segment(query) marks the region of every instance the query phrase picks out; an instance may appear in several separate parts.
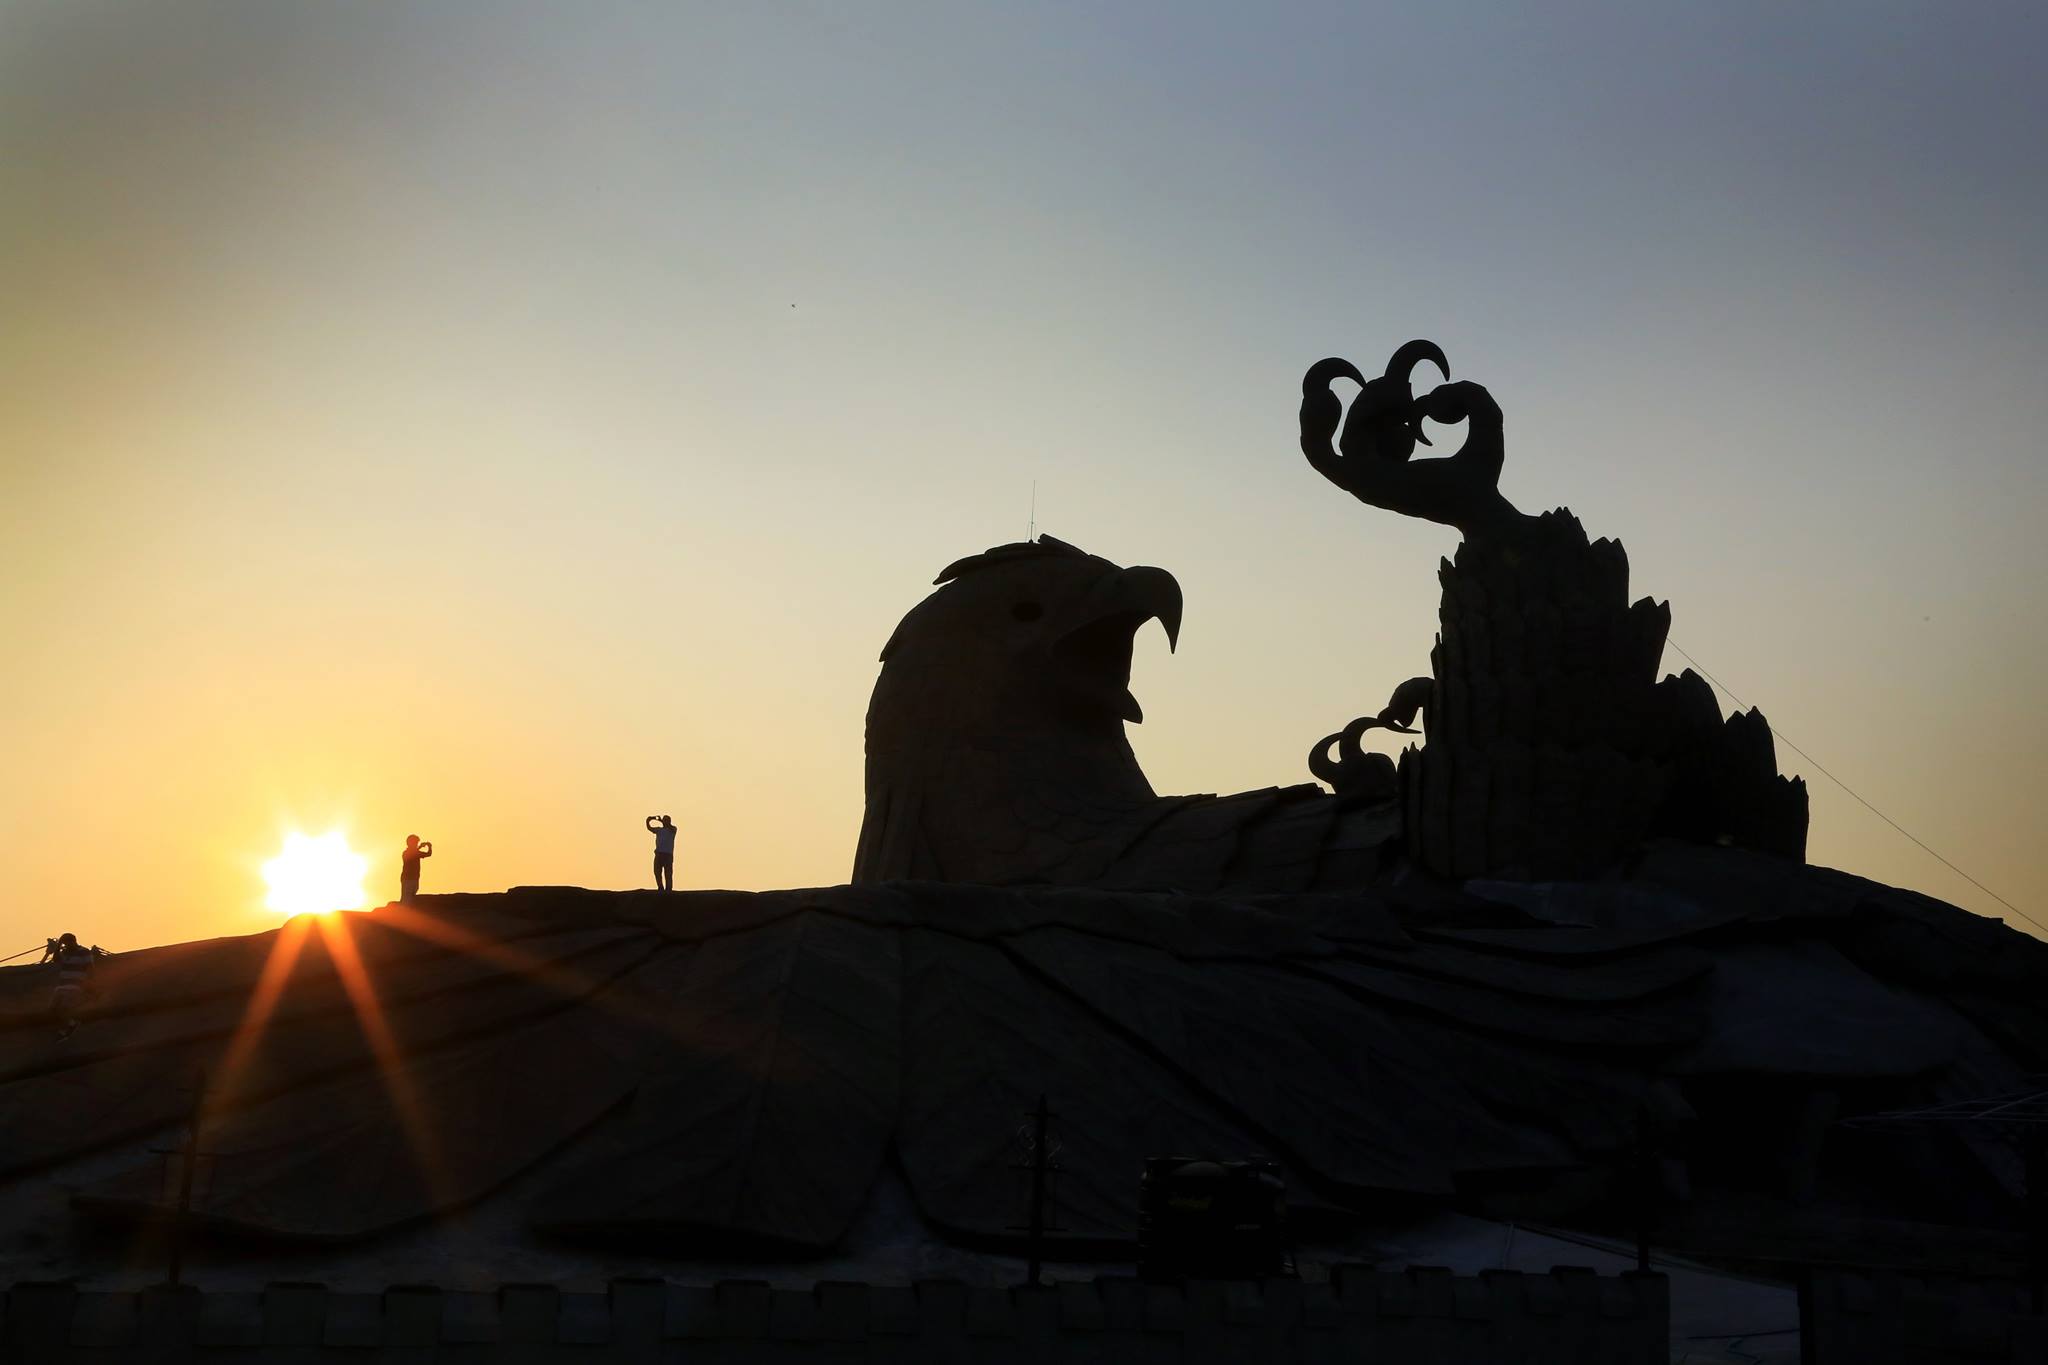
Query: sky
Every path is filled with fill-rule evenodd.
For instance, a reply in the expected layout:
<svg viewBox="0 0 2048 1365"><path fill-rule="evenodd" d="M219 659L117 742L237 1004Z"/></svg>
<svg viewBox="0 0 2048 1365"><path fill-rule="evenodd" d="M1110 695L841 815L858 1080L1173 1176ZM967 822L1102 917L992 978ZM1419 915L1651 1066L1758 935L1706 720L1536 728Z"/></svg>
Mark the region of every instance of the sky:
<svg viewBox="0 0 2048 1365"><path fill-rule="evenodd" d="M1629 548L1634 590L1672 602L1674 641L1778 727L1781 767L1812 784L1811 859L2021 921L1818 773L1818 764L2026 915L2048 922L2038 775L2047 764L2043 432L2048 432L2047 17L2030 5L869 5L100 3L0 3L0 956L66 928L114 949L269 928L260 868L290 831L339 831L370 860L372 902L393 896L404 835L434 840L426 890L647 885L650 811L682 826L677 885L763 889L844 881L861 818L862 720L881 642L951 559L1040 529L1117 561L1172 569L1188 597L1179 654L1152 628L1138 642L1134 746L1158 791L1230 791L1308 780L1307 747L1427 667L1447 529L1366 508L1319 480L1294 448L1301 371L1331 353L1374 370L1400 341L1429 336L1507 412L1506 493L1527 511L1562 505Z"/></svg>

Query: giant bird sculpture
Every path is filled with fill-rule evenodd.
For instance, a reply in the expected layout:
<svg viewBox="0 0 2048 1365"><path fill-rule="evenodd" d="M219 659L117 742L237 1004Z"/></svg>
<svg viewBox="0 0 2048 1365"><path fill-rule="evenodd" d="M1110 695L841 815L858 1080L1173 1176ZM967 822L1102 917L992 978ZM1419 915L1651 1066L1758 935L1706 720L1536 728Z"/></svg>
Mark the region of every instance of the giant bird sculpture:
<svg viewBox="0 0 2048 1365"><path fill-rule="evenodd" d="M1304 784L1226 795L1155 796L1122 731L1143 714L1128 690L1134 632L1154 618L1177 641L1183 600L1173 576L1156 567L1125 568L1052 538L997 547L950 564L885 645L867 719L866 809L852 880L921 878L989 884L1053 884L1197 891L1351 889L1395 878L1416 866L1444 875L1591 875L1625 857L1647 834L1672 833L1796 854L1804 850L1805 789L1778 777L1767 725L1752 712L1724 724L1707 683L1693 673L1657 680L1669 609L1648 599L1629 603L1627 555L1611 540L1591 542L1567 511L1526 517L1497 491L1503 456L1501 412L1482 385L1454 381L1417 398L1408 375L1424 361L1450 372L1442 348L1417 340L1401 347L1376 379L1334 358L1313 366L1304 381L1300 444L1315 470L1369 504L1455 526L1466 534L1455 563L1447 561L1432 676L1402 682L1384 707L1314 745L1309 768L1335 792ZM1465 445L1447 458L1413 460L1424 418L1469 424ZM1359 743L1372 727L1408 734L1421 717L1430 739L1395 766ZM1362 385L1347 414L1328 385L1338 377Z"/></svg>
<svg viewBox="0 0 2048 1365"><path fill-rule="evenodd" d="M143 950L105 964L100 1002L71 1037L54 1042L37 969L0 968L0 1196L12 1219L0 1260L18 1279L119 1268L130 1242L87 1237L92 1221L146 1225L168 1216L164 1158L193 1116L208 1163L191 1210L226 1262L300 1246L298 1276L321 1279L356 1253L423 1268L485 1257L503 1278L555 1240L696 1256L879 1254L864 1214L903 1188L929 1241L1013 1245L1022 1212L1012 1178L1018 1117L1043 1093L1061 1116L1060 1240L1071 1254L1128 1247L1144 1158L1168 1152L1277 1159L1304 1235L1337 1235L1418 1203L1565 1220L1602 1218L1648 1143L1665 1178L1658 1241L1755 1259L1816 1246L1815 1217L1848 1249L1889 1227L1906 1244L1934 1245L1928 1222L1996 1229L2012 1222L2018 1161L1982 1131L1862 1132L1833 1119L2007 1091L2048 1066L2048 945L1953 906L1803 863L1804 792L1778 777L1760 717L1721 719L1697 678L1656 679L1665 608L1627 601L1625 558L1559 513L1527 518L1498 497L1498 410L1476 385L1412 396L1403 364L1443 353L1410 347L1342 413L1326 386L1356 368L1325 361L1305 382L1302 440L1317 468L1365 501L1459 526L1430 673L1316 748L1335 795L1309 784L1223 798L1155 796L1125 742L1131 636L1151 618L1176 635L1181 594L1162 569L1124 568L1054 541L999 548L952 566L887 647L869 716L867 806L854 885L801 891L662 894L531 887L295 921L266 934ZM1413 460L1419 416L1470 419L1463 453ZM1420 724L1425 741L1393 764L1362 764L1361 735ZM1739 1199L1738 1225L1710 1217Z"/></svg>

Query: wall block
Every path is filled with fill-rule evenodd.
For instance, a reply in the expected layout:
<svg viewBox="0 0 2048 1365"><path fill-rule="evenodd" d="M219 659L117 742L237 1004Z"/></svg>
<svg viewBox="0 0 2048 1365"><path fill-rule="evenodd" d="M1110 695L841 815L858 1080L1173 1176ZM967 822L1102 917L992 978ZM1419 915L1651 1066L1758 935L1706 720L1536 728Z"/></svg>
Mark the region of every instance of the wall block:
<svg viewBox="0 0 2048 1365"><path fill-rule="evenodd" d="M1152 1282L1120 1275L1034 1287L975 1286L949 1279L888 1286L829 1280L805 1288L739 1280L698 1287L648 1278L616 1279L602 1293L514 1283L490 1293L403 1284L378 1292L339 1292L326 1284L279 1282L257 1292L161 1287L117 1293L49 1282L17 1283L0 1300L0 1365L81 1365L137 1360L172 1365L446 1365L467 1361L639 1365L698 1360L729 1365L840 1361L879 1365L1054 1365L1229 1365L1412 1360L1454 1365L1665 1365L1669 1299L1664 1277L1561 1267L1545 1275L1495 1271L1467 1277L1436 1266L1391 1270L1348 1264L1327 1284L1291 1280ZM1878 1283L1832 1277L1809 1284L1806 1297L1818 1341L1839 1352L1820 1361L2041 1360L2048 1328L2008 1286L1985 1282L1943 1285L1895 1278Z"/></svg>

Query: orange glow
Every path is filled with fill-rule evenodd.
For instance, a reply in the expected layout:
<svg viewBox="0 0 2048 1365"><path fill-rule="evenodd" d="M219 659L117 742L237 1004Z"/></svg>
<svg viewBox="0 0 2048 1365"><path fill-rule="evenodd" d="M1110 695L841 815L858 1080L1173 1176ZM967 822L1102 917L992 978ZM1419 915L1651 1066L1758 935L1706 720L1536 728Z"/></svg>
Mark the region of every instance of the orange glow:
<svg viewBox="0 0 2048 1365"><path fill-rule="evenodd" d="M540 984L567 998L584 998L606 1012L678 1039L687 1037L671 1016L620 991L604 989L614 982L597 979L556 962L552 962L502 942L492 941L470 930L423 913L412 907L394 903L376 911L379 921L389 927L492 964Z"/></svg>
<svg viewBox="0 0 2048 1365"><path fill-rule="evenodd" d="M650 885L649 812L682 828L678 887L791 888L843 882L862 820L863 718L881 646L943 565L1040 524L1095 554L1172 569L1188 594L1180 655L1141 640L1133 744L1155 791L1235 793L1306 781L1306 746L1428 666L1451 531L1362 507L1306 469L1292 433L1301 368L1336 349L1361 359L1427 331L1508 413L1507 491L1530 511L1565 503L1630 550L1632 591L1673 603L1675 640L1878 809L2039 920L2048 869L2033 790L2048 753L2041 519L2038 177L1983 170L2027 163L2038 118L1986 116L2015 90L1982 63L2038 44L1940 24L1897 73L1879 25L1829 49L1828 87L1753 64L1743 23L1715 19L1716 58L1773 83L1784 125L1886 169L1880 214L1859 194L1813 194L1805 155L1752 155L1752 116L1673 81L1649 90L1600 43L1569 42L1572 138L1540 118L1445 117L1396 215L1381 211L1377 176L1328 177L1328 165L1381 165L1384 135L1450 95L1434 83L1301 81L1288 24L1190 25L1155 87L1131 82L1051 5L936 26L879 5L858 25L814 25L794 67L777 6L729 6L730 41L700 42L689 6L532 6L511 24L485 6L270 6L230 0L232 43L173 4L10 8L1 193L38 211L9 221L0 429L0 754L0 848L11 902L118 951L274 927L257 875L282 809L319 832L346 818L375 904L397 894L404 836L435 841L424 889ZM1812 861L2009 914L1781 746L1780 763L1812 782ZM1487 66L1490 109L1551 108L1548 62ZM1482 225L1466 209L1475 165L1531 211ZM900 53L914 105L867 79L866 42ZM1196 118L1173 101L1223 70L1258 72ZM983 42L1010 53L1000 101L973 86ZM705 134L699 108L802 110ZM1463 25L1415 22L1418 50L1466 51ZM1746 204L1708 252L1660 248ZM793 185L829 184L832 212L788 213ZM1513 306L1447 310L1445 291ZM1076 156L1070 120L1108 141ZM1617 169L1668 165L1653 188ZM598 157L604 211L585 198Z"/></svg>
<svg viewBox="0 0 2048 1365"><path fill-rule="evenodd" d="M268 889L265 907L289 915L361 908L366 899L362 884L368 861L349 848L342 831L333 830L315 837L295 831L287 833L281 853L263 865L262 872Z"/></svg>
<svg viewBox="0 0 2048 1365"><path fill-rule="evenodd" d="M230 1105L244 1070L264 1034L298 959L313 921L296 917L281 927L208 1091L207 1109L217 1110Z"/></svg>
<svg viewBox="0 0 2048 1365"><path fill-rule="evenodd" d="M379 922L412 936L490 963L512 973L533 980L566 997L580 997L598 988L599 982L583 974L424 913L411 906L395 903L378 909Z"/></svg>
<svg viewBox="0 0 2048 1365"><path fill-rule="evenodd" d="M346 919L324 916L317 921L340 980L349 997L363 1035L372 1052L381 1081L430 1192L437 1198L446 1187L431 1124L408 1072L405 1057L391 1030Z"/></svg>
<svg viewBox="0 0 2048 1365"><path fill-rule="evenodd" d="M205 1107L209 1117L240 1108L242 1080L283 998L285 987L302 956L308 935L317 926L337 977L348 998L390 1103L429 1190L438 1195L446 1186L427 1113L408 1074L407 1059L390 1026L346 917L335 915L301 915L287 922L279 931L208 1089Z"/></svg>

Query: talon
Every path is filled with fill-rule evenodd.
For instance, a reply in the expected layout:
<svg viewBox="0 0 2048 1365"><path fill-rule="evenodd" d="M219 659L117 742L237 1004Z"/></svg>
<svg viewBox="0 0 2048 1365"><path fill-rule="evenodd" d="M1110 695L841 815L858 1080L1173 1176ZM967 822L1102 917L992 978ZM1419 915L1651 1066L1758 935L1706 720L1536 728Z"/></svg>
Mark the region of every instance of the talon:
<svg viewBox="0 0 2048 1365"><path fill-rule="evenodd" d="M1366 382L1365 377L1351 362L1340 357L1328 357L1311 366L1304 377L1303 390L1305 397L1318 390L1327 391L1331 383L1338 378L1347 378L1362 385Z"/></svg>
<svg viewBox="0 0 2048 1365"><path fill-rule="evenodd" d="M1306 372L1303 382L1303 395L1299 415L1301 449L1315 468L1325 470L1335 463L1333 443L1343 412L1342 402L1329 388L1336 379L1345 378L1364 386L1367 382L1362 374L1350 361L1337 357L1331 357L1318 362Z"/></svg>
<svg viewBox="0 0 2048 1365"><path fill-rule="evenodd" d="M1397 377L1412 385L1412 370L1425 361L1435 365L1447 381L1451 377L1446 355L1436 343L1418 338L1398 348L1389 361L1385 373L1390 378Z"/></svg>

